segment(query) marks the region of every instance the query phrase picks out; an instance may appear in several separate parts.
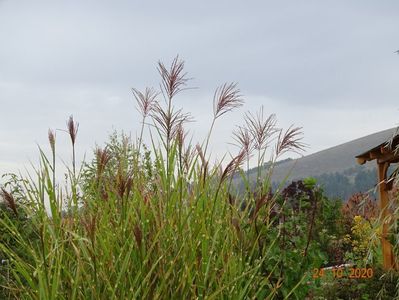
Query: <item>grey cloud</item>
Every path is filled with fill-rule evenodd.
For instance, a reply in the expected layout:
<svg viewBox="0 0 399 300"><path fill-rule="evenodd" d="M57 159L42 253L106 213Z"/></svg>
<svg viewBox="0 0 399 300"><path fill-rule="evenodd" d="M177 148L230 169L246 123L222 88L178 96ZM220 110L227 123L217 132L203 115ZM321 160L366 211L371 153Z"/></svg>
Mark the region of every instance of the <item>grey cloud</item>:
<svg viewBox="0 0 399 300"><path fill-rule="evenodd" d="M255 110L262 103L279 112L282 119L300 125L305 122L311 144L317 146L320 135L314 134L315 128L331 132L330 146L339 142L338 130L328 122L312 126L313 115L317 114L333 120L334 114L343 120L339 128L351 128L360 135L374 126L364 127L370 109L379 104L374 122L389 127L395 126L395 121L383 117L384 113L393 117L399 95L399 56L393 53L399 48L399 19L397 15L399 1L350 1L202 1L63 1L0 1L0 103L3 111L0 134L13 144L34 142L34 137L46 132L48 127L63 126L69 114L74 114L82 123L82 139L87 147L104 139L113 126L118 129L135 130L137 117L130 92L130 87L158 86L156 62L160 59L167 63L178 53L186 62L187 72L194 78L190 84L201 89L187 92L178 99L177 104L191 111L198 121L190 127L200 135L204 135L212 106L212 95L216 86L226 81L237 81L247 100L245 109ZM225 136L241 113L223 122L214 137ZM356 120L350 121L349 117L352 109L357 112ZM18 136L7 132L25 132ZM220 146L219 151L223 152L224 146Z"/></svg>

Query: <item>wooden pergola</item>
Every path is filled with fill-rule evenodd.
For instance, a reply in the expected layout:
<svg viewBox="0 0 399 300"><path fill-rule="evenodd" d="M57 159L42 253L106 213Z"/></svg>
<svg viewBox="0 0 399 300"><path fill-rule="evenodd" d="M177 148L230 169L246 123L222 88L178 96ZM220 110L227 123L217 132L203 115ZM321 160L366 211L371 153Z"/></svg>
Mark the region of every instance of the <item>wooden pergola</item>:
<svg viewBox="0 0 399 300"><path fill-rule="evenodd" d="M395 150L399 144L399 135L395 135L390 141L381 144L357 156L357 162L362 165L369 161L376 160L377 164L378 178L379 204L383 220L383 225L381 241L382 243L383 265L385 270L394 269L399 269L398 259L394 257L392 246L387 238L390 222L392 222L395 216L394 217L389 209L390 200L388 192L393 188L393 178L387 178L387 172L390 165L399 162L399 153Z"/></svg>

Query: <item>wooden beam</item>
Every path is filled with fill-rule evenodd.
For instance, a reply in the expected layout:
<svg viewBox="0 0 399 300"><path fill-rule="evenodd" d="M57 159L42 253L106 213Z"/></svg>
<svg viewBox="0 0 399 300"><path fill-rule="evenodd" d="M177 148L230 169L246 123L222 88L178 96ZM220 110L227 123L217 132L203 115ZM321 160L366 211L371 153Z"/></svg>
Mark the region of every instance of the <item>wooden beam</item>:
<svg viewBox="0 0 399 300"><path fill-rule="evenodd" d="M373 151L369 153L371 159L376 159L380 157L381 155L380 151L376 152L378 151Z"/></svg>
<svg viewBox="0 0 399 300"><path fill-rule="evenodd" d="M390 163L398 159L398 155L393 154L395 153L389 152L391 153L387 153L378 158L377 161L378 164L382 164L387 162Z"/></svg>
<svg viewBox="0 0 399 300"><path fill-rule="evenodd" d="M362 157L358 157L357 159L357 163L361 165L365 164L367 160L366 159Z"/></svg>
<svg viewBox="0 0 399 300"><path fill-rule="evenodd" d="M388 193L386 183L387 171L389 167L389 162L383 163L377 163L378 167L379 193L379 202L383 220L383 227L381 239L382 246L383 264L383 269L388 270L395 268L395 261L392 246L388 240L386 239L388 234L389 224L387 219L390 215L388 210L388 206L389 202Z"/></svg>
<svg viewBox="0 0 399 300"><path fill-rule="evenodd" d="M392 152L389 146L387 144L380 147L380 152L383 154L390 153Z"/></svg>

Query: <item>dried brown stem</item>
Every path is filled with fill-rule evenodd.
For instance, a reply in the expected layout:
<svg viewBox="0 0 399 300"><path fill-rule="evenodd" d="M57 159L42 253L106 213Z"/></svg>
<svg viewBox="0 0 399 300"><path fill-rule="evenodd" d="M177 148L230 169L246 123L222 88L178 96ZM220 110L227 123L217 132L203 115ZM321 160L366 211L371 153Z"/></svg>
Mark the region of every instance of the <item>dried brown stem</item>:
<svg viewBox="0 0 399 300"><path fill-rule="evenodd" d="M18 213L15 198L8 192L3 188L1 188L1 192L0 193L5 202L9 208L13 211L16 216L18 216Z"/></svg>

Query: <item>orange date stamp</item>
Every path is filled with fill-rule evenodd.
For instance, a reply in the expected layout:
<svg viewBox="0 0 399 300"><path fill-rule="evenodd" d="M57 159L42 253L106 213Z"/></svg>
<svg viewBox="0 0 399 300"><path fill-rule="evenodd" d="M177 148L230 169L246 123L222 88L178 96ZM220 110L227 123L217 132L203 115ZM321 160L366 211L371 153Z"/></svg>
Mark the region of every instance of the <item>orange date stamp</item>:
<svg viewBox="0 0 399 300"><path fill-rule="evenodd" d="M373 277L374 273L373 268L363 268L351 267L347 268L343 267L329 267L327 268L316 268L312 269L312 278L315 279L323 278L325 276L330 272L335 279L345 278L352 279L369 279Z"/></svg>

